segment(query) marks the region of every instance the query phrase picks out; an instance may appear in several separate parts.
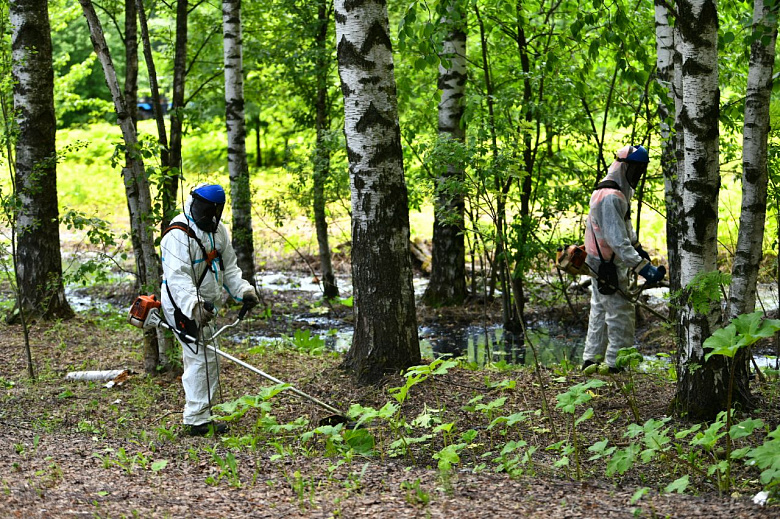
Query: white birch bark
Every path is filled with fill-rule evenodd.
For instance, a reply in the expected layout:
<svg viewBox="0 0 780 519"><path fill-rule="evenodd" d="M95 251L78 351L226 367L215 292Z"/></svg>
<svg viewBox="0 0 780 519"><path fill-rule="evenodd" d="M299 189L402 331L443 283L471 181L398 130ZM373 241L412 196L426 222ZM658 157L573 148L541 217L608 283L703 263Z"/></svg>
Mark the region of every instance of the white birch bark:
<svg viewBox="0 0 780 519"><path fill-rule="evenodd" d="M669 24L669 12L664 0L655 0L655 16L657 60L657 82L665 91L658 103L659 128L661 139L661 166L664 178L665 208L666 206L667 256L670 268L671 291L676 292L679 288L679 220L678 215L681 204L681 197L678 179L676 151L678 134L673 129L670 123L672 115L677 116L681 111L682 106L681 91L681 71L675 65L675 57L677 53L675 46L674 28ZM679 81L678 85L674 84L676 76Z"/></svg>
<svg viewBox="0 0 780 519"><path fill-rule="evenodd" d="M462 181L464 174L463 169L451 164L446 166L446 171L437 181L432 247L431 277L423 299L427 303L435 306L459 304L466 298L464 224L464 200L460 186L452 185ZM438 127L440 140L450 139L461 143L465 142L465 129L463 125L465 102L465 86L467 81L465 15L457 4L458 0L451 0L447 8L448 18L443 21L450 29L443 42L441 57L449 62L449 68L439 65L438 87L442 91L438 111Z"/></svg>
<svg viewBox="0 0 780 519"><path fill-rule="evenodd" d="M764 0L754 0L753 33L755 40L752 44L749 65L744 119L743 146L742 201L739 232L730 288L728 316L733 318L740 314L752 312L755 306L757 274L762 255L762 248L766 215L767 197L767 142L770 125L770 98L772 90L772 75L775 59L776 22Z"/></svg>
<svg viewBox="0 0 780 519"><path fill-rule="evenodd" d="M337 51L345 110L345 132L350 170L352 217L352 265L355 323L353 343L345 360L345 366L353 371L361 381L374 382L386 374L413 365L420 360L409 248L408 199L404 176L391 43L388 31L388 17L386 3L380 0L335 0Z"/></svg>
<svg viewBox="0 0 780 519"><path fill-rule="evenodd" d="M251 215L251 197L248 166L245 143L246 135L244 112L244 91L242 53L241 0L223 0L222 6L223 18L223 47L225 82L226 121L228 140L228 166L230 182L232 217L232 243L236 253L238 266L242 271L243 277L254 285L254 257Z"/></svg>
<svg viewBox="0 0 780 519"><path fill-rule="evenodd" d="M680 172L680 182L683 187L681 223L682 229L680 281L686 292L680 314L681 352L677 393L678 403L693 416L709 414L725 402L725 380L723 366L712 360L705 365L703 343L719 325L720 309L716 300L703 311L694 307L690 298L690 283L697 275L717 271L717 244L719 177L719 106L717 28L717 2L713 0L681 0L676 3L681 34L682 80L682 111L680 118L684 141L683 163Z"/></svg>

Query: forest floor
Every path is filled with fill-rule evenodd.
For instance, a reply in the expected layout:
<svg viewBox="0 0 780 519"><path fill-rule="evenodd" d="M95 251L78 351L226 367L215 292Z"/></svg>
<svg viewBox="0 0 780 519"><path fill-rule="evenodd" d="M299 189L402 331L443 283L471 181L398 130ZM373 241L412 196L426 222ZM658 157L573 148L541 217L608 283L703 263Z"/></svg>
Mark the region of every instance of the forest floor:
<svg viewBox="0 0 780 519"><path fill-rule="evenodd" d="M180 427L183 392L175 371L150 377L143 374L140 330L126 324L124 312L82 311L71 321L33 324L30 337L37 374L35 383L27 378L22 328L2 324L0 344L0 517L252 517L285 518L308 517L708 517L778 517L780 507L755 505L750 498L760 490L757 470L734 464L735 487L721 494L706 476L681 462L649 463L607 478L603 460L589 461L587 447L605 438L618 447L629 445L625 428L637 421L619 387L629 376L597 377L607 384L588 392L592 398L577 414L592 406L593 417L576 425L582 465L579 480L574 459L567 469L559 465L563 454L547 447L571 437L570 418L555 408L556 396L589 379L575 369L559 366L536 371L524 367L478 368L459 364L412 387L393 421L377 421L365 427L377 444L373 452L348 452L337 444L339 435L306 437L326 412L285 392L274 397L269 411L256 408L231 423L229 433L221 438L185 436ZM343 410L354 404L379 409L389 402L397 403L388 389L405 385L403 376L389 376L378 385L360 387L339 366L342 357L331 353L225 340L221 344L226 351ZM670 418L668 425L678 431L691 425L669 414L675 383L655 371L633 374L639 420ZM312 311L305 295L264 293L272 309L269 319L249 318L229 333L239 336L289 334L293 316ZM239 366L226 361L221 363L222 402L257 393L265 384ZM420 309L419 322L477 322L488 313L497 320L499 307L472 304L457 310ZM494 459L510 440L539 448L511 474L496 471ZM449 471L438 469L435 454L470 428L478 433ZM120 384L65 380L71 370L127 369L131 374ZM762 407L752 414L773 429L780 419L777 391L755 383ZM390 447L399 436L391 424L415 423L405 437L431 433L430 440L413 445L404 453ZM638 334L656 351L668 348L669 340L659 323L647 320ZM104 287L118 308L128 308L133 296L129 287ZM685 494L662 493L667 484L688 473L691 483ZM513 427L489 427L492 417L527 412ZM318 310L334 318L350 320L351 309L341 306ZM484 403L506 397L496 409L474 410L474 397L481 395ZM434 432L431 424L455 423L456 438ZM270 413L279 424L300 424L276 428L267 427ZM219 318L221 325L232 321L235 308ZM708 452L698 454L706 469ZM553 409L545 413L545 398Z"/></svg>

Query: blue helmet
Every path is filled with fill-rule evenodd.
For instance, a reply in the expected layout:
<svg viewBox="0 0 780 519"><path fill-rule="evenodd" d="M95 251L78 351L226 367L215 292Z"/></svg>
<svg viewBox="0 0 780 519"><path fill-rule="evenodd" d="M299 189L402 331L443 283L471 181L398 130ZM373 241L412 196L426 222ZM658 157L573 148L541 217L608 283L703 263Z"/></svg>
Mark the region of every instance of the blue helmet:
<svg viewBox="0 0 780 519"><path fill-rule="evenodd" d="M206 201L214 203L223 204L225 203L226 199L225 193L223 189L220 185L213 184L211 185L203 185L198 187L192 191L193 195L201 198Z"/></svg>
<svg viewBox="0 0 780 519"><path fill-rule="evenodd" d="M218 185L204 185L198 187L192 191L191 217L197 227L206 232L216 232L224 207L226 199L225 193L222 187Z"/></svg>
<svg viewBox="0 0 780 519"><path fill-rule="evenodd" d="M635 147L634 151L627 156L624 160L626 162L642 163L646 164L649 163L649 155L647 150L642 146L640 145Z"/></svg>

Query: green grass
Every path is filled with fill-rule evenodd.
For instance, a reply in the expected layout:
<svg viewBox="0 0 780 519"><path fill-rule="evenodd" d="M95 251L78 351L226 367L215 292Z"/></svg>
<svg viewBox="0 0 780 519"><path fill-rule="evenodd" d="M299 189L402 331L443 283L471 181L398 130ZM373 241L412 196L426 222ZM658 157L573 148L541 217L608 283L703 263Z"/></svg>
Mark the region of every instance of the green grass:
<svg viewBox="0 0 780 519"><path fill-rule="evenodd" d="M95 216L109 221L115 233L126 232L129 227L124 187L120 167L111 167L111 158L117 145L122 141L117 125L98 123L85 128L72 128L58 131L57 137L59 150L68 150L58 165L58 193L61 212L75 208L89 217ZM295 250L316 256L317 246L309 211L301 208L290 196L290 187L296 183L295 174L281 167L252 169L252 186L254 194L253 225L257 250L262 251L258 263L268 257L288 257L296 254ZM221 124L190 131L185 137L183 165L184 175L184 194L200 182L214 182L228 187L225 131ZM738 165L724 166L720 203L720 221L718 233L722 251L730 254L736 242L741 196ZM661 256L665 256L666 224L664 216L646 206L642 208L640 238L645 247ZM348 241L350 228L349 217L342 204L332 204L330 227L332 247ZM421 210L410 212L410 231L412 237L431 238L434 213L430 204L425 204ZM767 226L765 247L769 252L778 228L771 211ZM153 121L140 121L139 135L148 137L157 133ZM567 216L559 229L570 233L580 216L572 214ZM305 160L305 142L288 143L299 150L298 160ZM266 210L264 201L272 201L279 215L274 215ZM228 206L224 216L226 223L232 218ZM156 159L149 159L146 166L157 165ZM250 152L254 152L254 144L248 141ZM0 184L8 184L7 174ZM650 171L656 178L660 171ZM650 166L659 168L657 161ZM283 224L277 228L277 221Z"/></svg>

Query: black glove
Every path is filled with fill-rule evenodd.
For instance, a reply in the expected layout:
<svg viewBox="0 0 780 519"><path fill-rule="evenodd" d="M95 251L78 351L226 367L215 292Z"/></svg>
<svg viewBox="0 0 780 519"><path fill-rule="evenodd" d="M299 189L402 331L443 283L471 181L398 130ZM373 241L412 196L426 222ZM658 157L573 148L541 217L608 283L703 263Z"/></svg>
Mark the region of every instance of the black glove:
<svg viewBox="0 0 780 519"><path fill-rule="evenodd" d="M644 260L650 261L650 257L649 253L646 252L641 245L642 244L637 244L634 248L641 258L646 259Z"/></svg>
<svg viewBox="0 0 780 519"><path fill-rule="evenodd" d="M251 287L246 289L242 295L242 300L243 304L250 308L259 305L259 298L256 291L255 287Z"/></svg>

